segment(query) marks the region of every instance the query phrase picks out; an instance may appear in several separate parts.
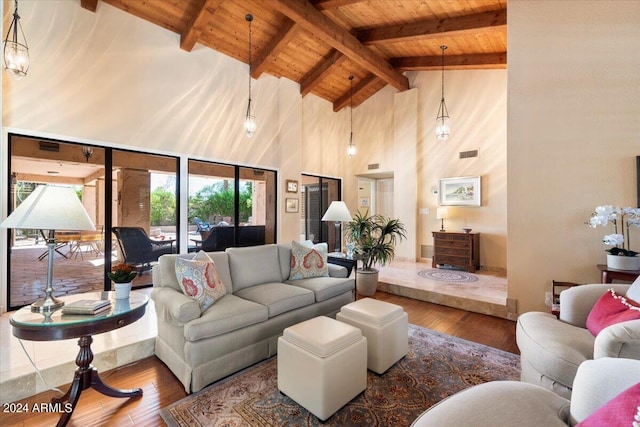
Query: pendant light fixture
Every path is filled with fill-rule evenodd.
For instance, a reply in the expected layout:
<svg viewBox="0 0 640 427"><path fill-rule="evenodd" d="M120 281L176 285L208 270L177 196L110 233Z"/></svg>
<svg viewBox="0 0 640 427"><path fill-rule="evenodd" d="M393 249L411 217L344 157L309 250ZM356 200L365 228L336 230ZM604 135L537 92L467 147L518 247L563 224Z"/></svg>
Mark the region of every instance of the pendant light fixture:
<svg viewBox="0 0 640 427"><path fill-rule="evenodd" d="M253 16L251 14L247 14L245 18L248 23L249 29L249 84L248 83L249 93L248 102L244 124L245 134L246 132L247 137L251 137L255 134L256 128L256 124L251 105L251 83L252 47L252 37L251 24L253 20Z"/></svg>
<svg viewBox="0 0 640 427"><path fill-rule="evenodd" d="M354 76L350 74L349 78L350 82L350 138L347 153L350 158L356 156L356 147L353 138L353 82Z"/></svg>
<svg viewBox="0 0 640 427"><path fill-rule="evenodd" d="M88 163L89 160L92 156L94 152L94 151L93 147L86 146L82 146L82 153Z"/></svg>
<svg viewBox="0 0 640 427"><path fill-rule="evenodd" d="M12 77L18 80L26 76L29 66L29 54L28 47L20 21L20 17L18 14L18 2L15 0L15 7L12 21L9 27L3 46L4 68ZM20 35L21 41L17 40Z"/></svg>
<svg viewBox="0 0 640 427"><path fill-rule="evenodd" d="M442 93L441 100L436 121L436 131L437 139L441 141L446 141L450 134L450 129L449 116L447 108L445 103L444 92L444 52L448 47L445 45L440 46L442 53Z"/></svg>

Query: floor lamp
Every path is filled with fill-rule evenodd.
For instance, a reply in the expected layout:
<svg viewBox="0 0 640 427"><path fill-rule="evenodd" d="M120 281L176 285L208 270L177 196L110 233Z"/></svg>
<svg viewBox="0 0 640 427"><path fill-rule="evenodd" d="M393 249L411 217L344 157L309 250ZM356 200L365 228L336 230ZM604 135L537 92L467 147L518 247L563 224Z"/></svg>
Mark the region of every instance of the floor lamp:
<svg viewBox="0 0 640 427"><path fill-rule="evenodd" d="M95 227L88 214L74 190L68 187L44 186L39 186L0 224L0 228L25 229L48 230L46 242L48 249L47 283L44 299L34 302L31 306L31 312L49 313L63 306L64 302L53 296L53 263L56 245L55 236L55 230L88 230L95 231Z"/></svg>
<svg viewBox="0 0 640 427"><path fill-rule="evenodd" d="M324 221L335 221L336 236L334 252L341 252L340 241L340 232L341 222L345 221L346 222L353 220L350 213L344 201L333 201L325 213L321 220Z"/></svg>

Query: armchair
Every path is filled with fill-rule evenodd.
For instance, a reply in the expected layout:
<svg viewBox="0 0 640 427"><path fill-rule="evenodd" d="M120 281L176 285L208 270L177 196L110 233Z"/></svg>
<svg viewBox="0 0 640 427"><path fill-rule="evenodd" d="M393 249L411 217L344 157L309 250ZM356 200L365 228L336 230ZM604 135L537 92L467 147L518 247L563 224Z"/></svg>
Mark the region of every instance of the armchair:
<svg viewBox="0 0 640 427"><path fill-rule="evenodd" d="M174 245L175 239L163 240L156 240L150 239L144 229L137 227L113 227L112 230L116 237L125 263L135 265L140 273L151 268L150 262L156 262L161 255L174 253Z"/></svg>
<svg viewBox="0 0 640 427"><path fill-rule="evenodd" d="M468 425L478 427L510 426L559 427L573 426L583 421L587 426L627 425L631 427L636 408L631 407L631 414L625 400L630 394L632 399L638 397L637 385L640 381L640 361L636 360L606 357L595 360L588 360L582 363L577 371L575 382L576 386L571 401L536 385L514 381L497 381L480 384L457 393L431 407L413 422L412 427L443 427ZM629 422L622 424L612 421L618 417Z"/></svg>
<svg viewBox="0 0 640 427"><path fill-rule="evenodd" d="M521 353L521 380L544 387L568 399L571 397L574 379L579 365L587 360L606 357L640 359L640 320L632 320L611 325L605 328L594 337L586 327L586 320L595 303L609 288L613 288L616 293L636 302L640 301L640 278L633 285L613 284L592 284L569 288L560 293L560 319L549 313L531 312L522 314L518 319L516 329L516 341Z"/></svg>

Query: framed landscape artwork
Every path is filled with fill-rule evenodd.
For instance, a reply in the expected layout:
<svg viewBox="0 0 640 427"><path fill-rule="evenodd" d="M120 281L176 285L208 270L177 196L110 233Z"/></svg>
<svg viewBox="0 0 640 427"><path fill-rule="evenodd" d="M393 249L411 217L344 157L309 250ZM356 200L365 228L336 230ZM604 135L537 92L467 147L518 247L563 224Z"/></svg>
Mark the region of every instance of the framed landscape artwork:
<svg viewBox="0 0 640 427"><path fill-rule="evenodd" d="M481 176L473 177L460 177L440 179L439 193L441 206L481 206Z"/></svg>

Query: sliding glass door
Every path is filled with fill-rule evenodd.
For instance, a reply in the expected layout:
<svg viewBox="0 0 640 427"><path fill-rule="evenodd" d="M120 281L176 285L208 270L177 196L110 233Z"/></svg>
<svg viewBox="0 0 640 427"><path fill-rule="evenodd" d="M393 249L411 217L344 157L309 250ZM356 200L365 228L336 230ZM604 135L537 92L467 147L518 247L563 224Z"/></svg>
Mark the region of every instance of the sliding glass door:
<svg viewBox="0 0 640 427"><path fill-rule="evenodd" d="M14 211L38 185L55 185L73 188L96 226L96 232L69 230L54 230L57 243L54 253L53 272L53 282L56 296L104 289L105 283L104 208L105 150L101 148L14 135L9 135L10 181L8 200L9 212ZM47 281L48 254L43 230L8 229L8 280L7 293L8 309L14 309L42 298Z"/></svg>
<svg viewBox="0 0 640 427"><path fill-rule="evenodd" d="M232 246L250 246L276 242L276 175L274 171L194 160L189 160L189 236L192 243L190 250L221 251Z"/></svg>
<svg viewBox="0 0 640 427"><path fill-rule="evenodd" d="M302 175L301 194L301 228L301 236L306 240L311 240L315 243L323 242L327 242L330 251L341 247L341 234L335 230L333 223L324 222L320 220L332 202L341 200L341 181L338 179L307 175Z"/></svg>
<svg viewBox="0 0 640 427"><path fill-rule="evenodd" d="M178 222L178 159L174 157L114 149L112 151L110 172L111 191L108 196L111 202L111 240L112 256L110 261L135 265L139 272L132 284L134 288L152 285L151 267L163 253L178 253L179 230L177 226Z"/></svg>

